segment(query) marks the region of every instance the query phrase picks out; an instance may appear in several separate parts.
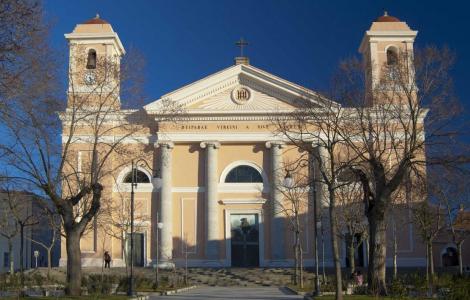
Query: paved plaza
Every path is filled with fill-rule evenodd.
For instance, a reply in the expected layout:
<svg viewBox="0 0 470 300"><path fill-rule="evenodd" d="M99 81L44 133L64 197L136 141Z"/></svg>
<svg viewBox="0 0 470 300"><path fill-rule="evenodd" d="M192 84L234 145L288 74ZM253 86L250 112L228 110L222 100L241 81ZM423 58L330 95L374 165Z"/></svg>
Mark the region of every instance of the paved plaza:
<svg viewBox="0 0 470 300"><path fill-rule="evenodd" d="M289 294L289 292L279 288L273 287L214 287L202 286L178 294L167 296L153 296L149 299L163 299L172 300L195 299L206 299L215 300L219 299L224 300L237 299L252 300L273 299L277 300L292 299L303 299L303 296Z"/></svg>

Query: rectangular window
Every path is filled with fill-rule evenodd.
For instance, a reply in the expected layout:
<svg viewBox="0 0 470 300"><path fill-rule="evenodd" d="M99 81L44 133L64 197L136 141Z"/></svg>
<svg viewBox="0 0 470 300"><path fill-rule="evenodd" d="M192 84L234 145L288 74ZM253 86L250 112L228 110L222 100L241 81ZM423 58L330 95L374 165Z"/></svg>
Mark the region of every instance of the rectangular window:
<svg viewBox="0 0 470 300"><path fill-rule="evenodd" d="M9 267L9 254L8 252L4 252L3 266L5 267Z"/></svg>

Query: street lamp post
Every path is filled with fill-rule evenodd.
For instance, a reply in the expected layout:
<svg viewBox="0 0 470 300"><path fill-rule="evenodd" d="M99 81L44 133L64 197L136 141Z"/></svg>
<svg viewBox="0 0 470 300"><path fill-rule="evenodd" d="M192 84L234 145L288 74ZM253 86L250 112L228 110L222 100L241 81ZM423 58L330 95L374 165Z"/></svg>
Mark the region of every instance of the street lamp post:
<svg viewBox="0 0 470 300"><path fill-rule="evenodd" d="M134 277L133 273L134 257L134 213L135 207L134 202L135 192L134 190L137 186L136 178L137 176L137 168L139 163L142 163L146 165L151 169L146 161L142 159L136 161L132 160L131 163L131 204L131 212L130 241L130 274L128 282L128 289L127 296L135 296L134 285Z"/></svg>
<svg viewBox="0 0 470 300"><path fill-rule="evenodd" d="M315 219L314 233L314 237L315 269L315 279L313 295L316 296L321 296L321 291L319 275L319 266L318 243L318 235L319 229L321 225L321 220L318 219L319 214L318 213L318 207L316 191L316 169L311 167L312 171L312 180L313 184L311 184L313 196L314 219Z"/></svg>
<svg viewBox="0 0 470 300"><path fill-rule="evenodd" d="M131 224L130 229L130 273L128 285L128 293L127 291L128 296L134 296L134 287L133 289L134 281L133 275L134 243L134 195L135 193L133 188L137 186L136 179L136 166L134 162L134 160L132 160L131 165L131 221L130 219Z"/></svg>
<svg viewBox="0 0 470 300"><path fill-rule="evenodd" d="M159 214L157 211L156 218L157 225L156 232L156 260L155 269L156 275L155 273L156 278L155 279L156 283L155 284L156 288L159 288L159 245L159 229L160 231L163 227L163 223L159 222Z"/></svg>

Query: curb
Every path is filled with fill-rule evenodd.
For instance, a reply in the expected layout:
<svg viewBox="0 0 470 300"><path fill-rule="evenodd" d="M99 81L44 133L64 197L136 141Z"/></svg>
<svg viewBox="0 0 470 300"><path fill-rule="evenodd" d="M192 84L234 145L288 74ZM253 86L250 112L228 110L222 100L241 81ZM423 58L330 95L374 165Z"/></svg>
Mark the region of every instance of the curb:
<svg viewBox="0 0 470 300"><path fill-rule="evenodd" d="M323 292L320 296L316 297L311 295L310 293L305 293L304 296L304 298L302 299L307 300L314 300L318 298L319 299L323 296L328 296L335 295L335 292Z"/></svg>
<svg viewBox="0 0 470 300"><path fill-rule="evenodd" d="M141 295L132 298L130 299L143 300L148 300L149 296L162 296L171 295L187 291L194 288L198 287L197 285L193 285L193 286L186 287L173 290L170 290L162 292L140 292Z"/></svg>
<svg viewBox="0 0 470 300"><path fill-rule="evenodd" d="M283 288L291 293L296 295L300 295L304 296L308 294L308 292L300 292L291 288L287 286L283 286Z"/></svg>
<svg viewBox="0 0 470 300"><path fill-rule="evenodd" d="M197 287L197 285L193 285L193 286L186 287L174 290L166 291L160 294L163 295L169 295L176 294L178 293L187 291Z"/></svg>

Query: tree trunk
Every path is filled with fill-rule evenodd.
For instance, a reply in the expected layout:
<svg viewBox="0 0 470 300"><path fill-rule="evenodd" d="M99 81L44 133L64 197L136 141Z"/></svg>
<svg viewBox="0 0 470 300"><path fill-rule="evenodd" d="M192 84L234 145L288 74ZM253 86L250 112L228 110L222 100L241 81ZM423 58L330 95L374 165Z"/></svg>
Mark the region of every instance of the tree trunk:
<svg viewBox="0 0 470 300"><path fill-rule="evenodd" d="M371 210L368 214L370 240L369 251L368 283L369 294L370 293L377 295L386 295L387 293L385 278L386 274L386 233L385 210L385 206L382 204L380 210L377 203ZM383 204L385 201L381 200Z"/></svg>
<svg viewBox="0 0 470 300"><path fill-rule="evenodd" d="M125 236L121 241L121 249L124 259L126 274L126 276L129 276L128 260L127 253L126 244L127 240ZM124 234L126 234L125 232ZM158 249L157 250L158 252Z"/></svg>
<svg viewBox="0 0 470 300"><path fill-rule="evenodd" d="M429 259L429 270L431 278L431 280L434 276L435 271L434 269L433 254L432 241L431 239L428 243L428 251Z"/></svg>
<svg viewBox="0 0 470 300"><path fill-rule="evenodd" d="M80 237L80 233L74 230L70 230L66 232L66 240L67 262L67 294L73 296L80 296L81 292L81 281L82 277L81 262Z"/></svg>
<svg viewBox="0 0 470 300"><path fill-rule="evenodd" d="M330 191L330 204L329 209L331 233L331 239L333 252L333 256L335 271L336 286L335 297L336 300L343 300L342 282L341 263L339 257L339 252L338 237L335 207L335 200L333 195L333 191Z"/></svg>
<svg viewBox="0 0 470 300"><path fill-rule="evenodd" d="M297 242L297 238L296 236L296 241L294 247L294 270L293 283L296 287L298 283L297 279L298 273L298 255Z"/></svg>
<svg viewBox="0 0 470 300"><path fill-rule="evenodd" d="M433 257L432 240L429 240L426 245L427 249L426 254L427 252L427 268L428 270L426 278L427 277L429 292L429 297L432 297L433 293L434 279L434 268Z"/></svg>
<svg viewBox="0 0 470 300"><path fill-rule="evenodd" d="M354 238L352 235L348 235L347 237L347 241L348 255L350 266L350 274L353 274L355 270L355 253Z"/></svg>
<svg viewBox="0 0 470 300"><path fill-rule="evenodd" d="M428 243L427 241L426 248L426 281L428 284L429 287L430 270L430 266L429 251Z"/></svg>
<svg viewBox="0 0 470 300"><path fill-rule="evenodd" d="M52 246L51 248L47 248L47 269L48 267L47 274L47 278L50 279L51 266L52 258Z"/></svg>
<svg viewBox="0 0 470 300"><path fill-rule="evenodd" d="M51 254L52 250L53 249L49 248L47 250L47 261L48 273L51 269L51 262L52 258Z"/></svg>
<svg viewBox="0 0 470 300"><path fill-rule="evenodd" d="M13 249L11 238L9 238L8 241L8 252L10 267L10 275L13 275L14 273L14 264L13 253L12 249Z"/></svg>
<svg viewBox="0 0 470 300"><path fill-rule="evenodd" d="M459 268L459 273L462 277L463 275L463 271L462 254L462 246L463 242L461 241L457 243L458 258Z"/></svg>
<svg viewBox="0 0 470 300"><path fill-rule="evenodd" d="M301 244L299 242L299 255L300 257L299 262L299 266L300 288L302 288L304 287L303 272L303 253Z"/></svg>
<svg viewBox="0 0 470 300"><path fill-rule="evenodd" d="M393 279L397 280L397 240L395 232L395 228L394 230L394 234L393 249Z"/></svg>
<svg viewBox="0 0 470 300"><path fill-rule="evenodd" d="M24 285L24 225L20 223L20 278L21 286L23 289Z"/></svg>
<svg viewBox="0 0 470 300"><path fill-rule="evenodd" d="M324 231L324 227L322 224L321 229L321 235L322 253L322 267L323 283L326 283L326 279L325 262L325 248Z"/></svg>

